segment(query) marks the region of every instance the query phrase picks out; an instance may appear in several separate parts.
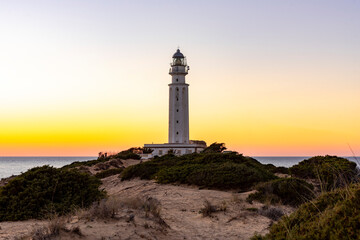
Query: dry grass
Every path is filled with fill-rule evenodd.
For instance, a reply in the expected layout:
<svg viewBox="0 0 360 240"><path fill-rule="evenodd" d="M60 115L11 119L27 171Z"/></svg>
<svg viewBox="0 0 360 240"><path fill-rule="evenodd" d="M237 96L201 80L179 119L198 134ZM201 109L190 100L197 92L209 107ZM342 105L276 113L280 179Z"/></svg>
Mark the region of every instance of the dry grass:
<svg viewBox="0 0 360 240"><path fill-rule="evenodd" d="M212 215L212 213L217 212L217 206L213 205L207 200L204 201L204 206L201 210L200 208L200 213L201 213L203 217L211 217Z"/></svg>
<svg viewBox="0 0 360 240"><path fill-rule="evenodd" d="M124 198L126 199L122 199L121 202L122 207L133 209L139 209L143 208L144 202L145 201L139 198Z"/></svg>
<svg viewBox="0 0 360 240"><path fill-rule="evenodd" d="M130 209L130 213L125 218L127 222L135 222L135 216L131 211L135 210L139 213L143 213L145 218L151 219L163 227L169 228L168 224L164 220L161 216L161 204L157 199L149 197L145 199L136 198L132 198L118 199L113 197L113 198L104 199L98 202L93 204L88 210L78 210L77 214L80 218L84 218L88 220L99 219L108 220L113 219L117 220L125 216L121 216L121 212L125 212L123 210Z"/></svg>
<svg viewBox="0 0 360 240"><path fill-rule="evenodd" d="M49 232L48 228L44 227L39 227L41 228L37 228L32 231L31 235L31 239L36 240L49 240L53 237L49 234Z"/></svg>
<svg viewBox="0 0 360 240"><path fill-rule="evenodd" d="M152 198L148 198L143 202L142 207L144 209L145 213L145 217L147 217L148 218L151 213L154 217L160 216L160 210L161 210L159 201L156 199Z"/></svg>
<svg viewBox="0 0 360 240"><path fill-rule="evenodd" d="M205 200L204 203L204 207L201 209L200 209L199 213L201 213L203 217L211 217L213 213L221 211L225 212L227 209L227 205L225 201L224 201L219 205L214 205L207 200Z"/></svg>
<svg viewBox="0 0 360 240"><path fill-rule="evenodd" d="M35 240L50 240L60 235L61 231L67 232L71 232L65 227L65 219L64 217L54 216L49 221L48 225L46 226L39 227L34 229L31 234L30 239Z"/></svg>
<svg viewBox="0 0 360 240"><path fill-rule="evenodd" d="M55 216L57 217L52 218L49 223L48 226L49 231L50 235L55 236L59 235L60 231L62 230L66 230L65 225L65 219L61 217Z"/></svg>
<svg viewBox="0 0 360 240"><path fill-rule="evenodd" d="M145 214L145 218L150 218L152 219L161 226L166 228L170 228L169 226L164 220L161 216L161 205L159 201L157 199L149 197L150 198L145 199L145 200L137 198L129 199L126 200L123 204L133 209L143 210Z"/></svg>
<svg viewBox="0 0 360 240"><path fill-rule="evenodd" d="M80 217L84 217L88 219L112 219L116 218L118 213L121 208L121 204L116 198L110 197L112 198L103 199L100 201L93 204L88 210L89 211L82 212L82 216Z"/></svg>

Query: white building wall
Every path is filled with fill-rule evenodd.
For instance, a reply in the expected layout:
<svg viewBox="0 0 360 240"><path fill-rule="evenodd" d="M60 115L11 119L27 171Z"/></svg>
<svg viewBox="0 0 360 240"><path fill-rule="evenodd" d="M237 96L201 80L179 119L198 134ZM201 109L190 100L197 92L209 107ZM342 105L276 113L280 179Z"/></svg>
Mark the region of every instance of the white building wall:
<svg viewBox="0 0 360 240"><path fill-rule="evenodd" d="M143 159L145 159L156 156L162 156L166 154L171 150L175 151L175 155L179 155L190 154L195 152L199 153L206 148L202 146L193 146L189 145L186 147L182 147L170 146L170 144L164 144L160 147L150 144L146 144L146 147L153 149L153 152L152 153L145 156L144 154ZM168 147L165 146L168 145Z"/></svg>

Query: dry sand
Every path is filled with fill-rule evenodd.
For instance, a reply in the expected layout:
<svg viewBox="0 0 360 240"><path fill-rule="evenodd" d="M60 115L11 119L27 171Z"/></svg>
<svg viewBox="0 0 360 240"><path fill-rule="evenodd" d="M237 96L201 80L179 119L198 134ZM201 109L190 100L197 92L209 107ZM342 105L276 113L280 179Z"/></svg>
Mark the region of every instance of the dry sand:
<svg viewBox="0 0 360 240"><path fill-rule="evenodd" d="M61 231L59 235L50 239L97 239L101 240L130 239L238 239L249 239L256 233L263 234L267 233L272 220L252 210L261 208L265 205L258 203L249 204L244 200L252 192L240 193L232 191L225 191L201 189L195 186L163 184L158 184L153 181L136 179L128 181L121 181L117 174L103 179L102 189L105 189L114 205L121 206L113 218L100 218L95 216L87 211L81 210L72 215L56 219L63 222L65 231ZM0 239L33 239L35 230L48 229L50 221L28 220L15 222L0 222ZM105 163L101 163L91 167L80 167L80 170L94 174L105 169L131 166L140 162L139 160L112 160ZM150 214L140 207L133 207L151 199L155 199L160 210L160 216ZM210 202L212 206L216 206L219 211L213 213L209 216L204 217L200 212L204 207L204 201ZM284 206L275 206L287 214L291 213L294 209ZM68 230L80 228L81 236L73 232Z"/></svg>
<svg viewBox="0 0 360 240"><path fill-rule="evenodd" d="M250 204L244 201L249 193L239 193L228 191L209 190L191 186L164 185L158 184L153 181L135 179L130 181L122 181L116 175L103 179L103 187L114 201L138 201L135 199L158 199L161 208L160 215L166 224L159 224L158 220L151 216L146 216L143 209L122 208L117 214L115 219L105 219L107 220L85 218L80 212L77 216L68 216L65 221L67 229L79 227L83 236L81 237L75 234L62 232L56 239L177 239L250 239L255 233L266 234L272 221L266 217L246 209L253 208L260 208L264 205L258 203ZM49 226L47 221L28 220L17 222L0 222L0 239L29 239L33 231L43 226ZM209 217L205 217L199 212L204 206L205 199L223 210L214 213ZM283 206L277 206L288 214L293 209Z"/></svg>

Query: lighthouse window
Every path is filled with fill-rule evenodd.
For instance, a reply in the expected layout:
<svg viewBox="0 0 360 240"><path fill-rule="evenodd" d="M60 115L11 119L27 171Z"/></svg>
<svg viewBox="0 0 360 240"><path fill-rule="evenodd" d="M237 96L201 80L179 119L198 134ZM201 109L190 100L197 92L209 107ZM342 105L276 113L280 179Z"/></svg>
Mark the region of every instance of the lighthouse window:
<svg viewBox="0 0 360 240"><path fill-rule="evenodd" d="M178 101L179 100L177 96L176 101Z"/></svg>
<svg viewBox="0 0 360 240"><path fill-rule="evenodd" d="M176 111L179 112L178 108Z"/></svg>
<svg viewBox="0 0 360 240"><path fill-rule="evenodd" d="M180 132L175 133L178 135L179 133Z"/></svg>
<svg viewBox="0 0 360 240"><path fill-rule="evenodd" d="M179 123L178 119L176 122L177 123Z"/></svg>
<svg viewBox="0 0 360 240"><path fill-rule="evenodd" d="M178 78L177 77L176 82L178 82Z"/></svg>

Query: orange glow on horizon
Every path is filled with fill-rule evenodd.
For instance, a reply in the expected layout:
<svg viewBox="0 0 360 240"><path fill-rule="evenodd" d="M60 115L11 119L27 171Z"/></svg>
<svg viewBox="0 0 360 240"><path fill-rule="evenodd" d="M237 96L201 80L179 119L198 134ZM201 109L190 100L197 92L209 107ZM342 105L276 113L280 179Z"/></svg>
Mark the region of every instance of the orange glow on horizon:
<svg viewBox="0 0 360 240"><path fill-rule="evenodd" d="M326 4L316 1L230 1L226 4L219 1L210 1L205 5L197 1L168 1L160 5L147 1L56 1L43 1L39 3L21 0L0 2L0 28L2 32L0 42L0 156L95 156L101 151L118 151L148 143L166 143L168 138L169 62L179 43L191 69L186 77L189 88L190 139L226 143L227 147L249 156L297 156L327 154L350 156L349 144L356 155L360 155L360 33L360 4L355 1L333 1ZM174 9L184 14L181 18L173 18Z"/></svg>

